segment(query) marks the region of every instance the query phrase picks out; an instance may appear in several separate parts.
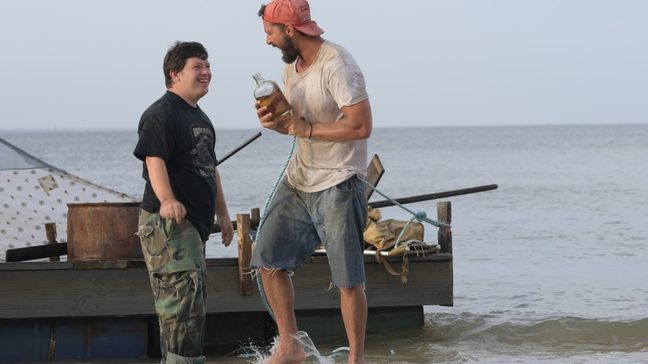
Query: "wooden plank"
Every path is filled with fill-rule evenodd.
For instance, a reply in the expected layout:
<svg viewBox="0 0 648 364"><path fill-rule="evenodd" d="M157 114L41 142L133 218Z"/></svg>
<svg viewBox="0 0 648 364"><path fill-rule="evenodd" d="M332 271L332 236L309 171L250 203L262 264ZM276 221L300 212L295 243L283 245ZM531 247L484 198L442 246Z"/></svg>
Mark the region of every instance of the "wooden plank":
<svg viewBox="0 0 648 364"><path fill-rule="evenodd" d="M250 264L252 247L252 241L249 234L250 232L250 214L237 214L237 223L238 227L237 231L238 239L238 263L240 295L251 295L253 288L253 284L251 276Z"/></svg>
<svg viewBox="0 0 648 364"><path fill-rule="evenodd" d="M365 271L368 280L366 286L366 294L369 307L391 307L421 305L452 305L452 261L440 261L438 262L410 262L410 272L407 285L400 282L400 278L390 275L380 263L365 264ZM311 266L307 276L299 271L293 276L293 282L295 286L295 309L330 308L339 307L339 289L326 290L329 286L330 271L328 266L323 264Z"/></svg>
<svg viewBox="0 0 648 364"><path fill-rule="evenodd" d="M129 267L125 269L94 269L0 270L0 319L41 317L102 316L155 314L146 267ZM365 268L368 279L366 289L369 307L379 307L425 305L452 305L452 261L447 259L432 261L410 261L409 284L403 285L397 277L390 276L379 263L366 263ZM238 265L207 265L207 312L212 313L265 311L255 288L251 295L243 296L239 294L240 287ZM337 289L328 290L330 273L328 265L325 261L321 263L304 264L294 275L296 309L322 309L339 307L339 295ZM54 265L65 263L46 263Z"/></svg>
<svg viewBox="0 0 648 364"><path fill-rule="evenodd" d="M374 155L371 160L367 168L367 182L371 185L375 187L377 186L381 178L385 171L385 170L378 156L379 155ZM371 187L365 185L365 195L367 202L374 191Z"/></svg>
<svg viewBox="0 0 648 364"><path fill-rule="evenodd" d="M0 271L0 303L0 319L13 318L90 316L148 314L153 314L153 300L147 273L144 267L135 269L69 270L25 271Z"/></svg>
<svg viewBox="0 0 648 364"><path fill-rule="evenodd" d="M116 260L112 261L76 261L72 262L72 265L75 270L86 270L109 269L127 269L129 261L124 260Z"/></svg>
<svg viewBox="0 0 648 364"><path fill-rule="evenodd" d="M68 270L73 268L72 262L40 262L10 262L0 263L0 271L28 271L35 270L39 271L58 270Z"/></svg>
<svg viewBox="0 0 648 364"><path fill-rule="evenodd" d="M47 243L49 245L53 244L57 244L56 238L57 238L56 224L54 223L45 223ZM51 261L60 261L60 255L50 256L49 259Z"/></svg>
<svg viewBox="0 0 648 364"><path fill-rule="evenodd" d="M10 249L6 250L6 262L17 262L38 259L47 258L53 256L67 255L67 243L58 243L54 244L39 245L27 247Z"/></svg>
<svg viewBox="0 0 648 364"><path fill-rule="evenodd" d="M442 252L448 253L452 253L452 234L451 227L440 227L438 231L438 242ZM451 223L451 204L449 201L437 202L437 209L438 221L450 225Z"/></svg>
<svg viewBox="0 0 648 364"><path fill-rule="evenodd" d="M260 209L258 208L252 208L250 212L250 220L251 228L257 227L260 221Z"/></svg>

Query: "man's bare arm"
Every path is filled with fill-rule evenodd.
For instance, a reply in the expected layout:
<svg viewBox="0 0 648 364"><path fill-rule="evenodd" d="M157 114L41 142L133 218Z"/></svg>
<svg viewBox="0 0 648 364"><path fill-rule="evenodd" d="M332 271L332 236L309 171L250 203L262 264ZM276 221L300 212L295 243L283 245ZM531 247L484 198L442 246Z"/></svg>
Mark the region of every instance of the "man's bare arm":
<svg viewBox="0 0 648 364"><path fill-rule="evenodd" d="M146 156L145 161L149 178L155 194L160 202L160 209L159 213L162 218L167 218L174 219L178 224L182 221L186 215L186 210L182 203L176 200L170 185L167 169L164 160L158 157Z"/></svg>
<svg viewBox="0 0 648 364"><path fill-rule="evenodd" d="M266 107L262 107L257 103L257 114L262 126L276 131L283 134L295 135L302 138L311 138L332 141L345 141L362 139L366 139L371 135L372 129L372 116L370 104L368 98L354 105L346 106L341 109L343 117L334 122L321 122L314 120L304 120L292 115L288 115L274 119L271 113L268 113Z"/></svg>
<svg viewBox="0 0 648 364"><path fill-rule="evenodd" d="M226 246L230 244L233 238L233 228L231 220L229 215L225 198L220 177L218 172L216 169L214 172L214 177L217 188L216 201L216 212L217 220L221 230L222 243Z"/></svg>

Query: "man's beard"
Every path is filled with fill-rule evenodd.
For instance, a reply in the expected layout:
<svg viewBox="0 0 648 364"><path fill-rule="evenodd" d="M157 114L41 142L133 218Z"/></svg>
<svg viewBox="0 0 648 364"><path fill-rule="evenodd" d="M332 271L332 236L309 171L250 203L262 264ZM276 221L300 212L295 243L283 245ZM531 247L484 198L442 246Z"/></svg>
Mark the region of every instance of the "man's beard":
<svg viewBox="0 0 648 364"><path fill-rule="evenodd" d="M298 57L300 55L300 51L296 48L293 42L290 38L286 37L285 36L284 41L285 46L281 47L277 47L282 51L282 59L285 63L290 64L294 62Z"/></svg>

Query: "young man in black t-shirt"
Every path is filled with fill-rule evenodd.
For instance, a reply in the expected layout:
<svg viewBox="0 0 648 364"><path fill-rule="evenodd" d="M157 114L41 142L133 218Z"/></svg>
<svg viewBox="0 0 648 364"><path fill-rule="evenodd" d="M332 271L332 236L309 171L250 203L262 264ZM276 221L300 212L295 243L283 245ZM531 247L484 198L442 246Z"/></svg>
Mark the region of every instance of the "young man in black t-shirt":
<svg viewBox="0 0 648 364"><path fill-rule="evenodd" d="M216 167L215 147L215 133L210 120L196 103L208 92L211 75L208 53L199 42L177 42L167 51L163 68L168 91L142 114L138 129L139 140L133 154L143 162L143 177L146 182L140 214L138 232L149 274L159 321L163 362L204 363L202 352L206 311L206 292L205 243L211 231L215 214L221 228L223 245L228 246L234 234Z"/></svg>

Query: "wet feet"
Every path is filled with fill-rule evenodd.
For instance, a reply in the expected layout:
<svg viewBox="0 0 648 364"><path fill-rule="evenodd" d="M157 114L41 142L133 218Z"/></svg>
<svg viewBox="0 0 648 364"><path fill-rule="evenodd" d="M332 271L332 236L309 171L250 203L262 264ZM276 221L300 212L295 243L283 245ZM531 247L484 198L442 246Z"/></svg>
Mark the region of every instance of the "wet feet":
<svg viewBox="0 0 648 364"><path fill-rule="evenodd" d="M306 357L305 352L301 344L297 343L294 342L286 346L280 344L270 357L267 362L269 364L293 364L302 363Z"/></svg>

